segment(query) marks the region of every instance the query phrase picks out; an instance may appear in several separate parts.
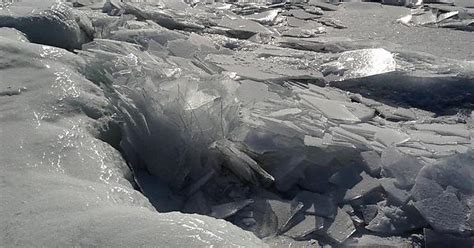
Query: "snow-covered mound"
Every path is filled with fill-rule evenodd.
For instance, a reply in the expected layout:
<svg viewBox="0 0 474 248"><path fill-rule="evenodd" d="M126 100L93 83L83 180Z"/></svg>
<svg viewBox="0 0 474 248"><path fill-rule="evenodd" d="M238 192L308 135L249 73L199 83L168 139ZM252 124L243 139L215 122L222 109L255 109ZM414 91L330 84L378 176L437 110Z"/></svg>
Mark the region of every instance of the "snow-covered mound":
<svg viewBox="0 0 474 248"><path fill-rule="evenodd" d="M26 34L29 40L36 43L40 43L72 50L80 48L82 44L90 40L90 36L92 31L92 27L89 20L78 12L73 11L73 9L62 1L56 0L22 0L20 1L2 1L0 4L0 27L9 27L14 28Z"/></svg>

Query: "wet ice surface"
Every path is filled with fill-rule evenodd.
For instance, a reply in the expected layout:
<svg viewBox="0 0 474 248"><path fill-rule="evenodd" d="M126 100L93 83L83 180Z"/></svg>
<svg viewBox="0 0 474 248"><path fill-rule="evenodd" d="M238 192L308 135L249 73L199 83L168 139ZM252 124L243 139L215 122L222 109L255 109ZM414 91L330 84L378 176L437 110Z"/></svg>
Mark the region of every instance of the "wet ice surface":
<svg viewBox="0 0 474 248"><path fill-rule="evenodd" d="M26 0L2 5L0 16L0 136L3 167L0 180L3 199L0 210L3 228L9 234L1 236L0 243L24 246L67 245L91 246L256 247L264 246L262 239L271 247L362 247L382 245L390 247L438 247L438 243L472 244L474 181L473 126L474 63L469 60L455 60L409 50L400 44L344 38L324 34L346 28L332 13L343 12L346 5L336 6L322 1L257 3L210 3L168 1L67 1L73 4L45 1ZM60 28L54 35L36 35L43 27ZM76 54L49 45L76 50ZM445 20L458 17L444 15Z"/></svg>

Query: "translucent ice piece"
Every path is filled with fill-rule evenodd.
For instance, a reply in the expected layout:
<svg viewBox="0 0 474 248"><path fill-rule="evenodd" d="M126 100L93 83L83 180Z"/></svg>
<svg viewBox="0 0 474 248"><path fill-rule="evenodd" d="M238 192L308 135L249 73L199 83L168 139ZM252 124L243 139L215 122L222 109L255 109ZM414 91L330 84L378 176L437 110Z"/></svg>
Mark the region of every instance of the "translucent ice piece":
<svg viewBox="0 0 474 248"><path fill-rule="evenodd" d="M301 95L303 103L307 104L312 107L322 112L327 118L341 121L352 122L360 122L360 119L354 115L344 106L342 102L329 100L307 95Z"/></svg>
<svg viewBox="0 0 474 248"><path fill-rule="evenodd" d="M411 188L415 182L415 179L418 173L424 166L414 157L407 155L403 154L396 149L392 147L385 150L382 154L382 165L383 169L382 174L389 177L393 177L397 179L397 184L402 188Z"/></svg>
<svg viewBox="0 0 474 248"><path fill-rule="evenodd" d="M339 243L342 243L353 234L356 230L351 218L350 217L345 211L339 208L338 209L337 214L334 220L334 221L329 227L326 232L327 235L332 239Z"/></svg>

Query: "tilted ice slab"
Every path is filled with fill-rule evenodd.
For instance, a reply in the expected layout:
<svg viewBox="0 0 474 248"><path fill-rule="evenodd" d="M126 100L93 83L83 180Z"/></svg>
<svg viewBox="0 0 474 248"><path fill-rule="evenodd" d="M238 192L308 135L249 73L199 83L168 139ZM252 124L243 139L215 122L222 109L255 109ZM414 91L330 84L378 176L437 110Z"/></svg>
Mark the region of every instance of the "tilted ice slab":
<svg viewBox="0 0 474 248"><path fill-rule="evenodd" d="M179 247L200 247L207 246L230 247L236 246L259 247L263 245L255 236L238 228L227 222L203 216L174 213L162 214L155 211L146 198L132 187L130 170L118 151L96 137L115 137L116 133L106 131L110 122L111 105L100 88L83 77L84 61L77 56L62 49L19 41L22 35L0 36L0 155L2 159L0 179L0 194L2 198L0 205L0 244L7 246L38 247L91 246L122 247L156 246Z"/></svg>

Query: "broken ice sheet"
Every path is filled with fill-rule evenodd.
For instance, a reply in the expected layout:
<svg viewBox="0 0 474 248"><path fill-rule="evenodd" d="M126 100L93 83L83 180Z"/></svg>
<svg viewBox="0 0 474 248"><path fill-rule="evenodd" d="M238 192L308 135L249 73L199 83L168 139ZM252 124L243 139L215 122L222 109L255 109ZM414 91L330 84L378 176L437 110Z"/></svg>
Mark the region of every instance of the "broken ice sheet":
<svg viewBox="0 0 474 248"><path fill-rule="evenodd" d="M218 22L218 26L225 28L230 35L242 39L247 39L256 34L266 35L267 36L272 34L272 32L264 26L254 21L242 18L242 17L228 13L229 14L225 16Z"/></svg>
<svg viewBox="0 0 474 248"><path fill-rule="evenodd" d="M378 212L379 207L376 205L364 205L366 206L362 206L362 207L360 210L361 213L365 223L368 224L375 218Z"/></svg>
<svg viewBox="0 0 474 248"><path fill-rule="evenodd" d="M356 230L356 229L349 215L343 210L339 208L338 208L336 216L333 222L326 231L327 236L339 243L342 243L353 234Z"/></svg>
<svg viewBox="0 0 474 248"><path fill-rule="evenodd" d="M322 112L327 118L351 123L360 122L360 119L354 115L345 107L343 102L336 101L324 99L309 95L305 94L300 94L301 100L302 98L302 103L308 106L316 109Z"/></svg>
<svg viewBox="0 0 474 248"><path fill-rule="evenodd" d="M285 232L283 235L288 236L295 239L301 239L315 231L322 229L324 226L324 218L316 216L310 215L303 215L302 217L303 219L298 223Z"/></svg>
<svg viewBox="0 0 474 248"><path fill-rule="evenodd" d="M210 215L216 218L223 219L233 215L245 207L254 202L254 200L252 199L246 199L248 200L244 200L236 202L227 203L211 207L211 213Z"/></svg>
<svg viewBox="0 0 474 248"><path fill-rule="evenodd" d="M410 198L410 194L405 190L401 189L396 186L396 179L388 178L383 178L379 180L382 186L388 197L388 200L392 203L399 205L403 205L407 203Z"/></svg>
<svg viewBox="0 0 474 248"><path fill-rule="evenodd" d="M321 34L325 32L325 29L323 28L311 29L295 28L291 28L282 32L282 36L294 37L307 38L313 37L317 35L317 34Z"/></svg>
<svg viewBox="0 0 474 248"><path fill-rule="evenodd" d="M302 202L303 204L302 212L303 211L308 214L312 214L321 216L326 217L333 217L336 212L337 207L334 203L331 198L320 194L307 191L302 191L297 194L293 200L294 203Z"/></svg>
<svg viewBox="0 0 474 248"><path fill-rule="evenodd" d="M349 51L341 53L335 61L322 65L322 70L325 75L335 75L336 79L341 81L346 79L366 77L379 74L395 71L396 69L396 62L393 54L385 49L379 48L374 49L364 49Z"/></svg>
<svg viewBox="0 0 474 248"><path fill-rule="evenodd" d="M420 175L416 178L416 182L415 184L412 188L410 192L414 200L418 201L429 198L433 198L443 193L444 189L437 183L433 180L425 177L421 175Z"/></svg>
<svg viewBox="0 0 474 248"><path fill-rule="evenodd" d="M249 210L248 216L236 216L236 224L246 230L252 231L257 236L261 238L272 236L285 231L291 222L296 213L302 208L302 204L293 205L290 201L263 199L255 199L255 202L249 205L246 209Z"/></svg>
<svg viewBox="0 0 474 248"><path fill-rule="evenodd" d="M319 18L319 16L317 15L312 14L307 12L307 11L300 9L292 9L288 11L284 14L292 16L298 19L305 20L307 20Z"/></svg>
<svg viewBox="0 0 474 248"><path fill-rule="evenodd" d="M366 227L368 230L379 233L386 234L401 234L405 232L419 228L425 225L425 223L416 210L414 210L413 206L409 205L403 207L399 207L387 204L388 202L384 201L377 204L378 208L377 214L370 222Z"/></svg>
<svg viewBox="0 0 474 248"><path fill-rule="evenodd" d="M363 164L365 167L365 171L371 175L371 176L376 177L380 176L381 166L381 159L377 152L373 151L364 151L366 152L361 152L360 154L364 163Z"/></svg>
<svg viewBox="0 0 474 248"><path fill-rule="evenodd" d="M447 232L460 233L464 232L467 228L466 223L466 215L467 217L466 209L458 199L456 195L448 192L445 192L440 195L436 196L432 198L427 198L420 201L415 202L414 204L416 208L425 219L429 223L431 227L440 232Z"/></svg>
<svg viewBox="0 0 474 248"><path fill-rule="evenodd" d="M223 164L237 176L241 179L245 181L250 182L258 186L261 179L265 185L275 180L273 176L268 173L255 161L246 154L238 149L236 145L232 142L224 139L225 140L219 140L214 143L210 146L219 151L222 157L226 162Z"/></svg>
<svg viewBox="0 0 474 248"><path fill-rule="evenodd" d="M267 84L251 80L242 80L236 92L238 99L245 105L251 106L258 102L265 101L268 99L273 99L277 100L281 98L275 93L270 92ZM278 116L271 116L274 117L280 117Z"/></svg>
<svg viewBox="0 0 474 248"><path fill-rule="evenodd" d="M265 11L258 13L254 13L250 15L246 15L242 17L244 18L255 21L262 24L273 24L274 21L277 17L280 11L280 9L273 9Z"/></svg>
<svg viewBox="0 0 474 248"><path fill-rule="evenodd" d="M387 177L391 177L396 178L398 186L402 188L408 189L412 187L415 183L415 179L418 173L423 167L423 166L416 158L409 155L404 154L399 152L396 148L392 147L385 150L382 154L382 174Z"/></svg>
<svg viewBox="0 0 474 248"><path fill-rule="evenodd" d="M362 180L347 191L344 197L344 201L349 201L357 199L363 197L372 192L381 186L379 181L366 174L367 173L363 172L361 173L362 179Z"/></svg>
<svg viewBox="0 0 474 248"><path fill-rule="evenodd" d="M463 236L459 236L447 233L442 233L434 231L430 229L425 228L423 231L425 242L426 247L434 248L457 247L472 247L474 243L474 236L467 237Z"/></svg>
<svg viewBox="0 0 474 248"><path fill-rule="evenodd" d="M384 247L389 248L389 247L393 248L397 247L398 248L409 248L418 247L416 243L412 240L408 238L404 238L396 236L386 237L381 237L374 235L369 234L365 234L359 237L354 237L347 241L344 245L344 247L353 248ZM426 247L431 247L430 245Z"/></svg>
<svg viewBox="0 0 474 248"><path fill-rule="evenodd" d="M474 153L471 149L471 151L454 155L440 160L433 164L428 165L421 170L419 177L416 178L417 183L421 179L426 179L431 180L443 188L450 186L467 195L472 195L474 192L474 166L472 166L472 162L474 159ZM427 186L422 188L428 188Z"/></svg>

